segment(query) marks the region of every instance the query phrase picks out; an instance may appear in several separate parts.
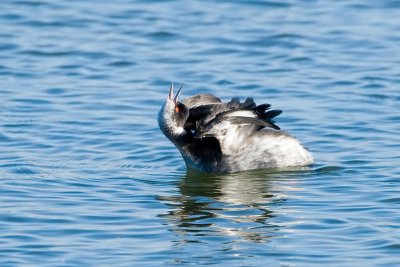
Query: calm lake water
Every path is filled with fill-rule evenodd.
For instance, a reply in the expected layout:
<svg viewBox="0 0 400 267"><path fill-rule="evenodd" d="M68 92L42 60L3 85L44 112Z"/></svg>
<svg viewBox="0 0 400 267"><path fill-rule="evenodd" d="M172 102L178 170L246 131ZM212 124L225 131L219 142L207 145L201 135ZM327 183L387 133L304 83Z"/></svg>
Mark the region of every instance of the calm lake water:
<svg viewBox="0 0 400 267"><path fill-rule="evenodd" d="M0 266L354 266L400 266L400 1L294 1L244 1L167 1L77 1L7 0L0 3ZM178 152L159 130L156 121L157 113L167 95L170 81L186 84L182 97L198 93L212 93L226 100L233 96L253 96L259 104L266 102L285 112L277 118L277 124L301 140L313 153L317 163L308 169L295 171L258 171L227 175L211 175L187 170Z"/></svg>

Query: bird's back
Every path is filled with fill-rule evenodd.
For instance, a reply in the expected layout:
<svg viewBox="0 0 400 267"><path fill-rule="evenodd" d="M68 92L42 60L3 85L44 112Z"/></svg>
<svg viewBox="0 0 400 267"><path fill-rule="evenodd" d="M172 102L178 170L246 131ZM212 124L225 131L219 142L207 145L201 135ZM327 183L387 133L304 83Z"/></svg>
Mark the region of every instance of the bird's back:
<svg viewBox="0 0 400 267"><path fill-rule="evenodd" d="M274 124L273 118L281 114L281 110L269 110L270 104L264 104L257 106L252 98L247 98L244 102L240 102L238 98L233 98L230 102L224 103L218 98L212 95L197 95L181 101L189 108L189 117L185 124L185 129L193 135L192 142L180 150L188 166L206 171L217 172L233 172L254 169L299 166L311 164L313 160L311 155L295 138L280 130L278 126Z"/></svg>

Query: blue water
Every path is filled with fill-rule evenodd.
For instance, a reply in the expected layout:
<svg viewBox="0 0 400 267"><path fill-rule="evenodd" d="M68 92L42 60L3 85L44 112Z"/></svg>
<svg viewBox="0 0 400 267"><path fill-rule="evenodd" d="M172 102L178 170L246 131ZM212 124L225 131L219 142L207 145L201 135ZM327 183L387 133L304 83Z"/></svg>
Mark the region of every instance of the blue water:
<svg viewBox="0 0 400 267"><path fill-rule="evenodd" d="M400 2L395 0L377 1L350 0L346 1L244 1L167 1L83 1L8 0L0 2L0 266L354 266L400 266ZM158 129L156 115L167 94L170 81L186 83L183 97L202 92L212 93L226 100L233 96L253 96L258 103L268 102L285 112L277 118L277 124L301 140L313 153L316 162L309 170L272 172L267 170L227 175L209 175L187 170L179 154Z"/></svg>

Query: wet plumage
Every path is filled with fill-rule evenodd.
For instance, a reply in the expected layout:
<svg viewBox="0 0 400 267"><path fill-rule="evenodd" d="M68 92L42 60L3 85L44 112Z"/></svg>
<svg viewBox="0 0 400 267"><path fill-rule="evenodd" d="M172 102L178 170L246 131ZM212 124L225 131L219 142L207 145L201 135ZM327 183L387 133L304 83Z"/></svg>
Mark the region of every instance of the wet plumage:
<svg viewBox="0 0 400 267"><path fill-rule="evenodd" d="M229 173L262 168L279 168L310 165L313 161L311 154L302 146L298 140L282 130L272 120L283 112L280 110L271 110L269 104L256 105L252 97L248 97L243 103L236 98L224 103L219 98L209 94L201 94L189 97L179 102L178 98L182 88L178 91L177 96L173 97L173 85L171 85L169 96L159 113L158 121L161 130L178 149L181 153L188 167L208 172L223 173Z"/></svg>

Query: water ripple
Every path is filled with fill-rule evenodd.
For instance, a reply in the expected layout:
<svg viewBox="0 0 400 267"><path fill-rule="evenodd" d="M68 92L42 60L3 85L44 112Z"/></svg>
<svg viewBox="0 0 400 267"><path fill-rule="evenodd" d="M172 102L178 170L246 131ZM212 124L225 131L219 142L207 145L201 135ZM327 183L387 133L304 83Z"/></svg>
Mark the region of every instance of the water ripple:
<svg viewBox="0 0 400 267"><path fill-rule="evenodd" d="M0 266L102 266L163 265L292 266L350 265L399 266L399 163L400 154L398 76L399 55L398 1L301 2L297 1L207 1L203 2L159 1L119 1L94 3L86 0L77 2L32 0L28 1L5 1L0 9L0 78L0 203ZM314 154L317 163L308 168L281 170L265 170L227 175L213 175L187 170L178 152L158 129L156 117L171 81L186 84L182 97L203 92L216 94L226 101L233 96L253 96L258 103L267 102L285 112L277 118L277 124L300 139Z"/></svg>

